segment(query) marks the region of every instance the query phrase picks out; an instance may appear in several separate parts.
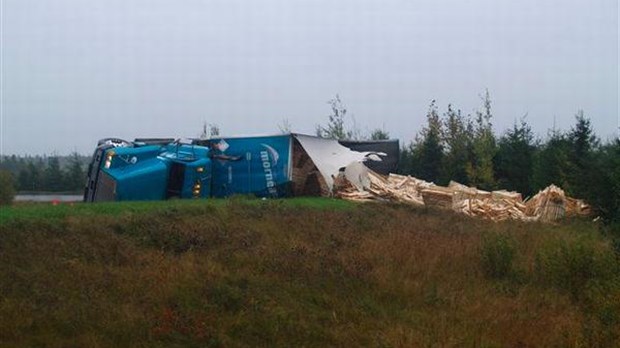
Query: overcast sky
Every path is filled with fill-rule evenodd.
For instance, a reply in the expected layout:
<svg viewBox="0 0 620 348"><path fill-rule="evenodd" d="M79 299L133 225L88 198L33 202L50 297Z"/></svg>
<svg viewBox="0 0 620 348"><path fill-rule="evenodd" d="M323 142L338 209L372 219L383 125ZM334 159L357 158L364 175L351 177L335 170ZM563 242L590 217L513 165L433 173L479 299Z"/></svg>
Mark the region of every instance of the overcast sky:
<svg viewBox="0 0 620 348"><path fill-rule="evenodd" d="M2 153L7 154L91 153L99 138L113 136L130 139L149 136L196 137L204 121L218 124L225 135L276 133L283 119L288 119L296 132L313 134L317 124L326 122L329 111L326 101L338 93L363 132L382 126L394 137L409 142L423 124L430 100L436 99L443 113L449 102L469 114L481 105L480 96L488 87L493 102L495 131L501 133L525 114L534 131L543 137L556 121L556 128L569 129L579 108L590 118L599 136L609 139L618 132L618 0L298 0L2 0Z"/></svg>

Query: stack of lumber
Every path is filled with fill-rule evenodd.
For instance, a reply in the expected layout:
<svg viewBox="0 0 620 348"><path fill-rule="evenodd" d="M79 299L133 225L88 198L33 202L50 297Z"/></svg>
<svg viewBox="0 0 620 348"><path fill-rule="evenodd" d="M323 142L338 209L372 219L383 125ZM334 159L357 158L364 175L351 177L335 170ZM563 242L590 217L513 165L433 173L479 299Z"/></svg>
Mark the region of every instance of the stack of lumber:
<svg viewBox="0 0 620 348"><path fill-rule="evenodd" d="M450 181L448 187L456 192L461 193L463 197L483 199L484 198L490 198L492 195L492 193L488 191L480 190L474 187L469 187L454 181Z"/></svg>
<svg viewBox="0 0 620 348"><path fill-rule="evenodd" d="M550 186L539 192L536 195L526 202L526 211L527 215L536 217L541 221L553 221L565 217L565 194L563 190L554 185L550 185Z"/></svg>
<svg viewBox="0 0 620 348"><path fill-rule="evenodd" d="M433 186L422 190L421 192L425 206L434 207L448 209L452 209L453 205L453 199L455 192L454 190L448 187L437 186Z"/></svg>
<svg viewBox="0 0 620 348"><path fill-rule="evenodd" d="M387 177L386 188L390 193L390 197L398 201L406 202L418 205L424 205L424 201L421 192L425 189L436 186L434 184L426 181L409 176L404 176L395 174L391 174ZM371 182L375 182L372 177L379 175L372 173L375 175L371 175Z"/></svg>
<svg viewBox="0 0 620 348"><path fill-rule="evenodd" d="M531 216L537 217L540 221L553 221L568 216L587 216L591 214L591 208L583 200L567 197L562 189L554 185L550 186L539 192L536 195L526 202L526 213Z"/></svg>
<svg viewBox="0 0 620 348"><path fill-rule="evenodd" d="M460 198L459 194L454 195L455 201L453 206L453 210L470 216L479 217L492 220L493 221L501 221L509 219L516 220L533 220L525 215L525 205L520 199L506 198L507 197L501 198L495 196L488 198Z"/></svg>
<svg viewBox="0 0 620 348"><path fill-rule="evenodd" d="M340 175L335 182L339 183L335 195L345 199L356 201L381 200L403 202L419 205L425 205L421 194L421 190L434 185L434 184L409 176L405 176L394 174L385 177L369 170L368 174L370 186L361 191L357 190L352 184L342 184L347 181Z"/></svg>
<svg viewBox="0 0 620 348"><path fill-rule="evenodd" d="M523 203L521 194L504 190L490 192L476 189L475 187L470 187L451 181L448 187L454 190L452 210L471 216L484 218L496 221L500 221L508 219L519 219L524 220L526 217L524 213L525 206Z"/></svg>
<svg viewBox="0 0 620 348"><path fill-rule="evenodd" d="M356 188L347 182L346 178L339 178L335 194L344 199L356 201L387 201L400 202L452 210L466 215L496 221L511 220L551 222L564 217L577 215L586 216L591 213L590 208L584 201L566 196L563 190L556 186L552 185L541 191L530 199L524 202L521 193L503 190L489 191L480 190L474 187L469 187L453 181L446 187L437 185L414 177L392 174L386 177L370 171L368 173L370 185L362 190Z"/></svg>

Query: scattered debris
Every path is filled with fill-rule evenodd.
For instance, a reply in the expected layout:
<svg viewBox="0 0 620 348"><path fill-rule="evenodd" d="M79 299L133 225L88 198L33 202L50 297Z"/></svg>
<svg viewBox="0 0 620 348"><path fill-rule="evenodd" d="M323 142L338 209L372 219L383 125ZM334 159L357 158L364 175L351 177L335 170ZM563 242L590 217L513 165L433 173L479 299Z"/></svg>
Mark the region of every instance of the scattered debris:
<svg viewBox="0 0 620 348"><path fill-rule="evenodd" d="M441 186L413 177L394 174L383 176L369 170L361 173L356 172L355 179L342 173L335 179L334 191L336 196L345 199L355 201L387 201L408 203L420 206L426 206L452 210L473 217L478 217L495 221L511 220L551 222L567 216L586 216L591 214L591 208L584 201L566 196L563 190L553 184L524 202L521 193L502 190L489 192L451 181L447 187ZM363 175L368 177L360 177L356 174Z"/></svg>

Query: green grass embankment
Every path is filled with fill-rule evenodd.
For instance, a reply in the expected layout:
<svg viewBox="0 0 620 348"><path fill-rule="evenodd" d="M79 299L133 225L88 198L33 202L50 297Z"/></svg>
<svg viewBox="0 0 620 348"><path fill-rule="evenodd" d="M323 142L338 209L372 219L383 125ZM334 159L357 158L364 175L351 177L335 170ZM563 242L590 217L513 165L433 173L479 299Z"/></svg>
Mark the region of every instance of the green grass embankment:
<svg viewBox="0 0 620 348"><path fill-rule="evenodd" d="M0 225L6 224L13 221L56 220L61 220L71 217L80 217L104 215L115 217L146 213L168 213L178 211L183 214L199 213L205 209L220 207L225 207L231 204L240 203L247 206L269 205L273 206L300 207L322 209L351 209L355 204L344 200L324 198L299 198L275 200L267 200L253 199L243 196L236 196L229 199L187 200L152 201L124 202L111 202L92 204L86 204L74 202L58 202L54 204L50 202L42 203L17 203L13 206L6 206L0 207Z"/></svg>
<svg viewBox="0 0 620 348"><path fill-rule="evenodd" d="M231 200L59 205L28 205L3 208L0 214L0 344L4 346L98 347L121 346L167 347L196 346L383 346L387 347L436 346L614 346L620 335L620 264L611 244L592 223L580 221L551 225L510 222L494 224L434 210L379 204L358 204L326 199L300 199L281 201Z"/></svg>

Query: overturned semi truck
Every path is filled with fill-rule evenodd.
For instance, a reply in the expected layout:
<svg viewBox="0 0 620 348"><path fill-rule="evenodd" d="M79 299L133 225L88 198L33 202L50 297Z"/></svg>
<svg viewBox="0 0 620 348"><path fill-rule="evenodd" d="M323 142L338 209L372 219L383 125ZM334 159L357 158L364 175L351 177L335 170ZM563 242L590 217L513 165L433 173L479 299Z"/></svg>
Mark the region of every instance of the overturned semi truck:
<svg viewBox="0 0 620 348"><path fill-rule="evenodd" d="M279 198L297 196L326 196L331 194L336 177L348 167L353 174L360 163L378 173L387 174L397 170L399 157L399 140L357 141L341 141L300 134L285 134L283 135L239 137L220 137L208 139L191 139L187 140L139 138L132 141L110 138L100 140L89 166L84 194L84 202L142 200L162 200L174 198L194 198L225 197L237 194L250 194L258 197Z"/></svg>

